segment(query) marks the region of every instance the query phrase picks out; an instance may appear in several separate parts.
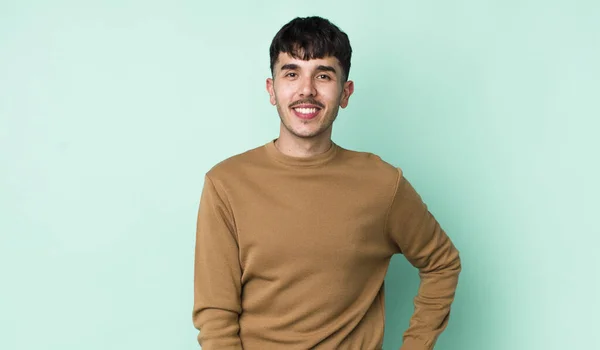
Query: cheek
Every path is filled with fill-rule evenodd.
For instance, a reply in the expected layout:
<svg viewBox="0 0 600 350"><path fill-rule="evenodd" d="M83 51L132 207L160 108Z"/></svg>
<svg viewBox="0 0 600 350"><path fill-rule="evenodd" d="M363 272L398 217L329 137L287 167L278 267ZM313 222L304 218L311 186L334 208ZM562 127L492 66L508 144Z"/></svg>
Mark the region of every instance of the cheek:
<svg viewBox="0 0 600 350"><path fill-rule="evenodd" d="M293 92L285 89L279 89L275 91L275 96L274 96L276 100L279 104L287 105L292 102L293 102L294 94Z"/></svg>
<svg viewBox="0 0 600 350"><path fill-rule="evenodd" d="M328 104L334 106L338 105L343 97L343 91L336 87L329 87L324 89L323 89L319 92L321 96L321 99Z"/></svg>

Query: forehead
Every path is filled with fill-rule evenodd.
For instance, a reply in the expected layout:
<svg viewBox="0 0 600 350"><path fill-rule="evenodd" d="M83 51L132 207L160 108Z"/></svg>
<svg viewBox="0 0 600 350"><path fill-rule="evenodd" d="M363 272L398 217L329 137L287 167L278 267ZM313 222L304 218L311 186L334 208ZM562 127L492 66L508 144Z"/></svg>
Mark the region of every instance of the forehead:
<svg viewBox="0 0 600 350"><path fill-rule="evenodd" d="M278 70L284 65L288 64L292 64L296 65L301 69L314 69L320 66L331 66L335 68L337 72L341 72L339 60L333 56L326 56L322 58L318 58L306 60L303 60L299 58L293 58L290 54L281 52L278 56L278 58L276 62L275 69Z"/></svg>

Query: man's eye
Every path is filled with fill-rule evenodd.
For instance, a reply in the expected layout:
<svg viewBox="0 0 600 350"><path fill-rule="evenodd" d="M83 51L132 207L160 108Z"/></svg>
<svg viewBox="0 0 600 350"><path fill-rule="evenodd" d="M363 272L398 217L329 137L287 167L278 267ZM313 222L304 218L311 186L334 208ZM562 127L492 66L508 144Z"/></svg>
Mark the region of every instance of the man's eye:
<svg viewBox="0 0 600 350"><path fill-rule="evenodd" d="M330 80L330 77L328 75L324 74L320 75L317 77L320 79L326 80Z"/></svg>
<svg viewBox="0 0 600 350"><path fill-rule="evenodd" d="M290 77L292 78L296 77L296 73L290 72L291 73L287 73L286 76L286 77Z"/></svg>

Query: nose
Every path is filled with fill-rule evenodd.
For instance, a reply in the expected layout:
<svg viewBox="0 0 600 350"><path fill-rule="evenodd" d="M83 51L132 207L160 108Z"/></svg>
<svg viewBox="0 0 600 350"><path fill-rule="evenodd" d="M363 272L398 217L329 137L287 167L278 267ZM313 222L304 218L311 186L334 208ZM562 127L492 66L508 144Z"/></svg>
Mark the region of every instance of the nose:
<svg viewBox="0 0 600 350"><path fill-rule="evenodd" d="M305 77L300 80L299 93L302 97L313 96L315 96L317 92L315 86L314 81L311 76L306 76L308 77Z"/></svg>

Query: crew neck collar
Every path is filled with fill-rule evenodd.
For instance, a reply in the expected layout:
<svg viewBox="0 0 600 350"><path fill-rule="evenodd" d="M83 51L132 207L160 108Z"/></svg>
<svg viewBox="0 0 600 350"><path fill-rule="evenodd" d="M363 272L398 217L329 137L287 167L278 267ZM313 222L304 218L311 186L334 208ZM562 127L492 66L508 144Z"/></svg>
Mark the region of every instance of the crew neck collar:
<svg viewBox="0 0 600 350"><path fill-rule="evenodd" d="M334 158L338 152L339 146L331 140L331 147L325 152L315 155L307 157L296 157L287 155L283 153L275 146L275 141L278 139L273 139L264 145L269 156L270 156L275 160L279 162L290 166L305 167L313 167L326 164Z"/></svg>

